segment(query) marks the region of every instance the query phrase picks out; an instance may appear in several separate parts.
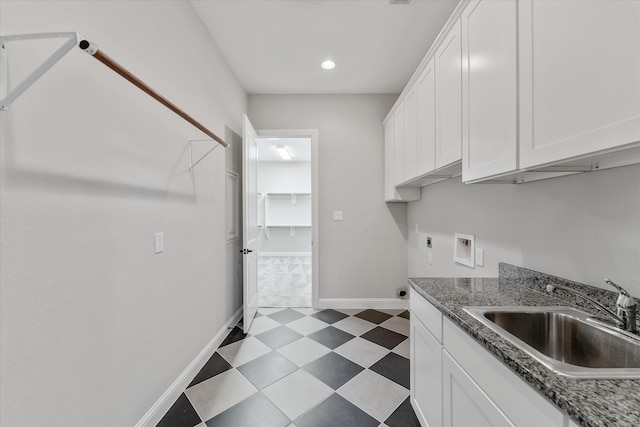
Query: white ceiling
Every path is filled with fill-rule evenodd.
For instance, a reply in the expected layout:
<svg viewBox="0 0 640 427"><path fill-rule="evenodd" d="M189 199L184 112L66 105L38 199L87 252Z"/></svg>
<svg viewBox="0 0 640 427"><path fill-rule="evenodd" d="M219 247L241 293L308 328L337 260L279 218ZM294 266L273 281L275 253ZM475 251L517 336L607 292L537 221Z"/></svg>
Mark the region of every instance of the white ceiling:
<svg viewBox="0 0 640 427"><path fill-rule="evenodd" d="M250 94L395 93L401 92L457 4L459 0L414 0L407 4L390 4L389 0L190 0L246 90ZM332 71L323 70L319 64L327 58L333 59L338 66Z"/></svg>
<svg viewBox="0 0 640 427"><path fill-rule="evenodd" d="M256 139L258 150L258 161L280 161L284 162L297 161L304 161L309 162L311 159L311 142L310 138L258 138ZM284 160L277 152L275 148L280 145L285 147L291 156L291 160Z"/></svg>

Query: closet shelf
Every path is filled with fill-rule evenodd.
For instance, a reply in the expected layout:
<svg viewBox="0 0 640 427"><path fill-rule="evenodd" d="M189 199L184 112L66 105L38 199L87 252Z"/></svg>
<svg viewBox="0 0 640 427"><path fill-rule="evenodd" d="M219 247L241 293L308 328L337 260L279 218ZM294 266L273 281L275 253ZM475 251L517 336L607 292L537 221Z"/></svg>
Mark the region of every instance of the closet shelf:
<svg viewBox="0 0 640 427"><path fill-rule="evenodd" d="M264 227L269 228L288 228L292 227L299 228L309 228L313 225L309 224L268 224Z"/></svg>
<svg viewBox="0 0 640 427"><path fill-rule="evenodd" d="M298 193L295 192L291 193L266 193L267 196L289 196L293 195L300 196L309 196L312 194L310 193Z"/></svg>

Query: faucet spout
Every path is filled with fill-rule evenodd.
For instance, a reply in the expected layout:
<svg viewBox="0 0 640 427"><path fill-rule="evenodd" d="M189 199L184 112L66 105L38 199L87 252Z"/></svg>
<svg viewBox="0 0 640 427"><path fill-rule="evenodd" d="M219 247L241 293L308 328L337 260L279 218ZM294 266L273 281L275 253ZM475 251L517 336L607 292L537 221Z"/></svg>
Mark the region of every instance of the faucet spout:
<svg viewBox="0 0 640 427"><path fill-rule="evenodd" d="M546 289L548 293L553 293L557 288L575 294L588 301L609 317L619 328L632 333L636 333L636 319L637 301L625 290L608 279L605 279L605 282L616 288L619 292L618 298L616 304L617 313L615 313L594 299L580 292L568 287L561 285L547 285Z"/></svg>
<svg viewBox="0 0 640 427"><path fill-rule="evenodd" d="M557 285L547 285L546 289L548 293L553 293L557 288L577 295L591 303L604 313L608 315L619 327L623 327L623 321L612 311L600 303L586 295L571 288L561 285L555 284Z"/></svg>

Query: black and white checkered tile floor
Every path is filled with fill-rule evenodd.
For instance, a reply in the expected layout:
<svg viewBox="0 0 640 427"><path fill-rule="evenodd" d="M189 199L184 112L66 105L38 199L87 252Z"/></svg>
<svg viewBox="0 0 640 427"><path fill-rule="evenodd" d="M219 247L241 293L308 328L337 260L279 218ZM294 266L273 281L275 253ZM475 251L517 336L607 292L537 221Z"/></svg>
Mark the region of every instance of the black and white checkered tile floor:
<svg viewBox="0 0 640 427"><path fill-rule="evenodd" d="M366 426L411 427L420 426L409 402L409 312L404 310L315 310L308 308L260 309L247 336L238 327L233 330L160 422L158 427L211 427L216 426L251 427L290 426L305 427Z"/></svg>

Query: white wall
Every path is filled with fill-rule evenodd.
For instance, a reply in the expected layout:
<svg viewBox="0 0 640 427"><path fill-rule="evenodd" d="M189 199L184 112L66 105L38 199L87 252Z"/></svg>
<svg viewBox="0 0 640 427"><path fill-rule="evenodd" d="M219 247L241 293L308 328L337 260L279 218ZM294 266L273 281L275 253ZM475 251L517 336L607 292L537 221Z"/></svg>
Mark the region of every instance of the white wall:
<svg viewBox="0 0 640 427"><path fill-rule="evenodd" d="M395 288L406 284L406 207L401 204L385 204L383 200L383 132L382 121L396 99L397 95L249 95L249 117L257 129L318 129L319 163L319 298L395 298ZM333 211L344 211L344 221L333 221Z"/></svg>
<svg viewBox="0 0 640 427"><path fill-rule="evenodd" d="M258 161L258 191L264 194L270 192L282 192L311 193L311 163L298 161L285 162L275 161Z"/></svg>
<svg viewBox="0 0 640 427"><path fill-rule="evenodd" d="M587 284L609 289L603 281L606 276L640 297L640 165L626 167L518 185L481 184L465 185L459 179L447 181L423 188L421 201L409 203L408 213L409 237L409 276L447 277L456 276L479 276L496 277L498 262L502 261ZM452 263L454 232L475 234L476 247L485 249L485 266L472 269ZM426 235L433 236L433 266L427 263ZM419 234L415 234L415 223L419 228Z"/></svg>
<svg viewBox="0 0 640 427"><path fill-rule="evenodd" d="M75 49L0 116L2 121L1 213L1 355L0 424L8 426L134 426L240 306L238 294L225 278L224 187L226 156L221 147L188 173L186 150L188 139L204 139L204 135L79 49ZM184 1L1 1L0 24L3 34L63 31L77 31L222 137L228 128L240 134L242 113L246 111L247 96L189 3ZM11 84L55 49L48 41L10 44ZM166 249L163 254L153 254L153 233L164 232ZM211 145L198 142L199 152Z"/></svg>

